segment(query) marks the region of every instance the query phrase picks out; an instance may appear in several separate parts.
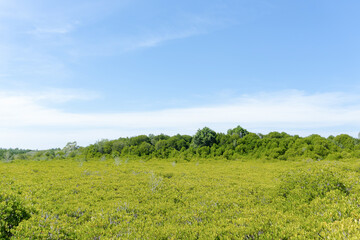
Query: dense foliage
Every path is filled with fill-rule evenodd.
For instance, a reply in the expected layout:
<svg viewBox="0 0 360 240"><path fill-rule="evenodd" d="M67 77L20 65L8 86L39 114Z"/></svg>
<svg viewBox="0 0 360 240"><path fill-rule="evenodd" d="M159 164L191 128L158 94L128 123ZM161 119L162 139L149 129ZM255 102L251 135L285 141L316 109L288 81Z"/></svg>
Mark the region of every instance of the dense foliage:
<svg viewBox="0 0 360 240"><path fill-rule="evenodd" d="M6 229L6 238L12 234L11 239L357 239L360 234L360 184L360 164L356 161L315 161L307 160L298 162L290 161L263 162L259 161L209 161L182 163L155 161L146 162L135 160L131 161L122 158L113 160L83 162L74 160L34 161L16 161L8 163L0 163L0 189L8 196L16 196L7 203L10 208L0 207L16 214L9 219L20 219ZM34 209L30 218L22 210L25 205ZM9 226L8 218L5 218L5 226Z"/></svg>
<svg viewBox="0 0 360 240"><path fill-rule="evenodd" d="M17 149L6 149L0 148L0 159L2 159L4 161L10 161L14 159L14 157L18 157L31 151L32 150L26 150L15 148Z"/></svg>
<svg viewBox="0 0 360 240"><path fill-rule="evenodd" d="M12 235L11 230L18 226L21 221L29 219L30 217L31 210L25 206L22 202L20 198L15 195L10 194L6 192L0 192L0 239L9 239Z"/></svg>
<svg viewBox="0 0 360 240"><path fill-rule="evenodd" d="M220 159L237 160L241 159L296 160L310 159L317 160L334 160L356 158L360 158L360 140L345 134L325 138L315 134L305 137L301 137L297 135L292 136L286 133L272 132L264 135L260 134L251 133L239 126L235 128L227 130L227 134L221 133L217 133L209 128L199 129L194 136L184 135L167 136L163 134L157 135L141 135L133 137L121 138L114 140L101 140L86 147L80 147L74 142L69 143L62 149L52 149L44 151L39 151L21 150L17 149L13 150L0 149L0 159L7 161L19 159L27 159L46 160L72 158L80 160L103 159L121 157L149 159L175 159L178 161L190 161L200 159Z"/></svg>
<svg viewBox="0 0 360 240"><path fill-rule="evenodd" d="M216 144L216 132L207 127L205 127L202 129L197 131L197 132L193 138L193 143L196 148L203 147L211 147L215 142Z"/></svg>

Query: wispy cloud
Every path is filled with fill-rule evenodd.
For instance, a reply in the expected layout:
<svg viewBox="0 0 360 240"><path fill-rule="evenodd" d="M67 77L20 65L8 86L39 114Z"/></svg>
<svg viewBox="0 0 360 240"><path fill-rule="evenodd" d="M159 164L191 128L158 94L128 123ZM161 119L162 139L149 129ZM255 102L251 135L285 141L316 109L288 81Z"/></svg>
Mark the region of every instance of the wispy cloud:
<svg viewBox="0 0 360 240"><path fill-rule="evenodd" d="M3 100L7 98L10 98L18 100L22 100L28 105L34 105L41 104L41 102L52 103L63 103L67 102L80 100L84 101L93 100L99 97L100 95L93 91L84 90L80 89L73 89L51 88L47 88L41 91L10 91L12 90L2 91L0 89L0 99Z"/></svg>
<svg viewBox="0 0 360 240"><path fill-rule="evenodd" d="M76 22L72 24L66 24L62 26L50 26L40 27L38 26L36 27L32 30L28 31L29 34L36 35L36 36L47 35L55 34L56 35L62 35L67 34L75 30L76 28L79 24L79 22Z"/></svg>
<svg viewBox="0 0 360 240"><path fill-rule="evenodd" d="M83 1L76 3L55 4L56 8L48 3L23 3L17 0L0 2L0 36L5 36L0 38L0 75L6 75L11 77L15 80L32 81L44 82L65 79L75 71L71 61L80 61L90 56L103 57L118 55L132 51L160 46L166 42L187 38L206 33L213 24L203 20L207 17L181 16L161 16L171 20L168 22L146 22L129 19L129 24L123 24L116 28L112 26L113 31L107 32L109 26L103 25L104 19L108 20L115 10L121 12L127 5L124 0L122 5L116 1L109 1L105 4L94 1ZM69 11L63 10L71 7ZM76 32L81 28L81 33Z"/></svg>
<svg viewBox="0 0 360 240"><path fill-rule="evenodd" d="M1 134L0 141L1 146L8 146L8 138L13 130L15 135L19 135L19 129L24 129L24 134L41 135L50 135L40 140L27 142L28 136L20 137L14 146L29 146L33 148L52 147L60 146L71 140L77 140L82 144L88 144L102 138L116 138L122 136L129 136L146 133L158 133L162 132L170 134L183 133L192 134L199 128L206 126L212 127L217 131L224 131L239 124L252 131L260 130L265 131L277 130L281 131L285 130L302 135L309 133L337 134L345 128L343 132L355 135L360 128L360 96L351 96L340 93L307 94L297 91L289 91L280 93L267 93L245 96L233 100L231 104L194 108L168 109L157 111L126 113L70 113L44 106L40 103L50 98L47 94L38 97L0 92L0 105L2 109L0 116L0 124L7 134ZM76 99L72 93L65 97L61 94L58 96L70 101ZM55 146L51 146L47 144L52 142ZM74 139L67 139L70 135ZM52 136L57 136L54 140Z"/></svg>
<svg viewBox="0 0 360 240"><path fill-rule="evenodd" d="M189 38L200 35L202 35L230 26L236 24L223 16L213 16L209 13L205 13L191 14L187 13L177 17L176 20L171 23L164 22L161 26L157 26L153 28L151 33L143 32L135 36L129 37L129 39L125 41L124 48L125 51L137 50L139 49L156 47L166 42L182 39Z"/></svg>
<svg viewBox="0 0 360 240"><path fill-rule="evenodd" d="M116 36L109 39L101 39L101 42L89 43L84 44L70 50L69 53L73 56L77 58L92 56L108 57L109 56L120 55L131 52L140 50L144 50L152 48L159 47L164 44L172 41L184 39L189 38L200 35L206 34L208 31L205 29L201 29L190 27L189 28L173 30L155 30L151 33L146 32L146 33L141 32L136 34L132 34L121 36Z"/></svg>
<svg viewBox="0 0 360 240"><path fill-rule="evenodd" d="M140 37L140 38L135 40L129 41L128 45L124 48L125 51L129 51L134 50L145 48L149 48L158 46L163 43L174 40L183 39L206 33L203 29L202 31L195 28L194 28L186 30L175 32L167 32L156 34L152 34L149 36Z"/></svg>

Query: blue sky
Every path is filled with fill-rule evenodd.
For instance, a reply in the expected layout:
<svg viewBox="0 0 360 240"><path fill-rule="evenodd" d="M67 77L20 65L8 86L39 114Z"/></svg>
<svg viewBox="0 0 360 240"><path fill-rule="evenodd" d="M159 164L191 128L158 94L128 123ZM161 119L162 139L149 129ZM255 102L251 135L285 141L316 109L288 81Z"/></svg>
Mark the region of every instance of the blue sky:
<svg viewBox="0 0 360 240"><path fill-rule="evenodd" d="M358 1L335 1L227 0L190 1L140 0L85 0L71 1L19 0L0 0L0 126L0 147L13 147L43 149L54 147L63 147L68 141L75 141L84 146L104 138L112 139L141 134L194 134L197 129L208 126L219 132L240 125L252 132L284 131L304 136L315 133L325 136L346 133L356 137L360 129L360 32L358 27L360 5Z"/></svg>

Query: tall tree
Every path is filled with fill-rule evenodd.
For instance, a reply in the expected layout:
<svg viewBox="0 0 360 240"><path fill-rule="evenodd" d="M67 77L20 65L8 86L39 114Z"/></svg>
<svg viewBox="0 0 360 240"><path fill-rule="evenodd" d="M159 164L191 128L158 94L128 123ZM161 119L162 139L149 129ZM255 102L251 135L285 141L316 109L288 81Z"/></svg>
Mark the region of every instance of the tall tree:
<svg viewBox="0 0 360 240"><path fill-rule="evenodd" d="M250 133L245 129L240 126L239 124L236 128L230 129L227 131L228 136L229 135L237 135L241 138L247 135L248 134Z"/></svg>
<svg viewBox="0 0 360 240"><path fill-rule="evenodd" d="M193 143L195 147L200 147L207 146L211 147L216 141L216 132L207 127L202 128L204 129L199 129L193 138Z"/></svg>

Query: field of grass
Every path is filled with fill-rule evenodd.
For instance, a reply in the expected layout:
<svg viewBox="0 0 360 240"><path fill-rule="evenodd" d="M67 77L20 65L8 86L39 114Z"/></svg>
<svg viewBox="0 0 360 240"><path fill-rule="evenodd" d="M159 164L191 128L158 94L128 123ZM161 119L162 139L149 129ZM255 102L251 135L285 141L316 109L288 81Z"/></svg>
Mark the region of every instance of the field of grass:
<svg viewBox="0 0 360 240"><path fill-rule="evenodd" d="M31 216L25 219L17 226L9 226L11 233L2 237L16 239L205 239L357 239L360 234L360 163L353 161L342 162L334 161L269 162L253 161L217 161L181 163L158 161L118 160L81 162L73 160L51 161L18 161L7 163L0 163L0 213L6 209L6 196L15 196ZM0 217L0 227L7 220Z"/></svg>

